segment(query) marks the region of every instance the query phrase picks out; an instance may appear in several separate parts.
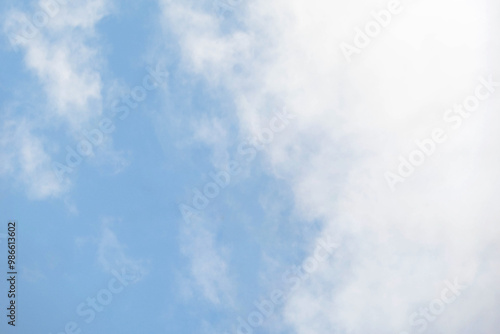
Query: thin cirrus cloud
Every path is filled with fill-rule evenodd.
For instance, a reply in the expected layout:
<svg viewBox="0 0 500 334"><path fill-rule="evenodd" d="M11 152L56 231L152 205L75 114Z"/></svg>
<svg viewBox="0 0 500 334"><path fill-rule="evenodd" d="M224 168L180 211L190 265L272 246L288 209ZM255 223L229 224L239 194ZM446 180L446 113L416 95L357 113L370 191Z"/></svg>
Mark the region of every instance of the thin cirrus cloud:
<svg viewBox="0 0 500 334"><path fill-rule="evenodd" d="M188 285L188 289L193 288L202 295L204 299L216 306L226 308L234 305L235 291L235 283L230 274L228 262L229 258L228 250L224 250L221 246L217 244L214 233L206 227L207 222L199 217L194 217L191 222L182 226L180 241L182 254L189 259L188 270L189 275L181 278L184 280L183 285Z"/></svg>
<svg viewBox="0 0 500 334"><path fill-rule="evenodd" d="M126 245L119 241L117 236L113 229L111 228L109 219L104 219L100 236L97 240L97 262L104 271L111 274L115 271L118 272L122 270L133 274L138 279L142 279L148 272L146 267L146 263L144 260L135 258L127 255Z"/></svg>
<svg viewBox="0 0 500 334"><path fill-rule="evenodd" d="M99 116L103 109L102 97L103 83L99 72L103 69L99 44L96 39L95 27L101 19L110 13L112 2L104 0L93 0L77 3L62 1L53 3L48 7L34 5L30 10L22 11L14 9L7 13L3 28L4 32L18 52L24 56L24 65L37 79L44 99L33 99L32 104L37 106L37 114L33 116L32 121L19 121L15 113L8 113L10 118L6 120L6 124L20 124L23 128L12 129L16 135L25 130L22 140L17 140L13 137L6 137L4 141L13 140L20 143L23 154L15 162L22 173L17 175L21 183L26 184L26 192L33 198L40 199L62 196L71 186L71 178L67 176L62 180L58 180L53 171L52 162L57 158L55 144L40 135L45 131L61 130L72 138L76 137L81 129ZM40 13L45 13L45 19L40 25ZM8 148L3 152L14 157L13 152ZM10 174L16 174L11 169Z"/></svg>
<svg viewBox="0 0 500 334"><path fill-rule="evenodd" d="M47 23L39 28L33 26L35 32L29 34L23 32L24 22L29 21L31 13L20 12L15 10L8 14L4 28L6 35L17 35L28 36L16 39L17 45L25 55L24 59L26 67L35 73L45 92L51 107L55 110L55 115L46 115L60 117L71 126L77 128L94 117L99 115L101 111L101 96L102 84L99 72L100 59L98 46L94 40L96 24L110 12L110 2L103 0L96 0L83 3L69 3L61 4L58 10L53 12L52 17L47 18Z"/></svg>
<svg viewBox="0 0 500 334"><path fill-rule="evenodd" d="M498 51L491 42L492 36L494 3L490 1L438 1L402 2L403 12L351 62L347 62L339 47L342 42L352 40L357 26L363 26L370 18L370 12L388 6L382 1L329 2L325 1L276 1L249 2L240 6L235 14L240 24L229 29L222 29L222 18L191 2L161 1L164 29L176 36L185 71L201 76L214 91L222 87L229 91L237 109L242 135L254 134L248 120L266 118L272 111L268 104L273 100L285 101L297 118L297 129L284 133L286 138L264 150L273 175L285 180L293 190L295 212L305 220L321 220L323 234L335 234L345 241L342 259L333 260L319 271L287 302L283 309L283 322L299 334L342 332L398 333L408 331L410 316L438 296L445 281L457 279L468 287L467 292L431 325L443 333L467 333L469 323L480 323L479 332L493 332L499 323L492 313L482 313L482 309L498 309L499 305L486 295L497 294L494 283L500 276L497 257L485 253L498 254L498 181L499 153L494 143L498 143L498 92L467 118L465 126L455 132L443 118L444 112L472 94L481 77L500 78L497 66L483 55ZM448 139L424 164L393 193L387 184L383 174L398 167L398 156L406 156L415 149L415 141L425 139L435 127L444 128ZM236 59L245 60L237 64L243 69L235 72Z"/></svg>
<svg viewBox="0 0 500 334"><path fill-rule="evenodd" d="M17 121L9 120L4 121L0 138L1 158L3 162L0 171L0 175L15 175L15 183L20 185L25 189L28 196L33 199L42 199L61 195L67 188L70 184L60 182L52 171L51 164L52 160L45 148L47 144L47 140L34 133L34 125L26 119L16 120Z"/></svg>

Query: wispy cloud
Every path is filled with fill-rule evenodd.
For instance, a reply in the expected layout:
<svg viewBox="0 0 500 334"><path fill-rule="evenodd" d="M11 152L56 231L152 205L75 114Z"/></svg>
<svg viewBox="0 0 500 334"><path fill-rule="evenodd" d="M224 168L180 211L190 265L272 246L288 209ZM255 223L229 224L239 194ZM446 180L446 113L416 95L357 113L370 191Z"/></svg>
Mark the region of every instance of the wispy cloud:
<svg viewBox="0 0 500 334"><path fill-rule="evenodd" d="M103 220L103 224L100 236L97 241L97 259L98 263L103 270L111 274L115 271L125 268L128 272L132 272L139 279L144 277L148 272L146 265L146 260L134 258L127 254L127 246L119 241L115 233L111 228L111 224L112 220L108 218Z"/></svg>
<svg viewBox="0 0 500 334"><path fill-rule="evenodd" d="M228 265L229 255L229 251L217 244L214 233L208 229L203 219L199 217L192 217L189 222L185 222L181 228L180 244L182 253L186 256L187 260L188 276L183 278L191 282L190 288L200 292L204 298L213 304L222 307L227 307L234 304L235 285L230 275ZM185 281L182 285L186 285ZM184 289L189 288L185 286Z"/></svg>
<svg viewBox="0 0 500 334"><path fill-rule="evenodd" d="M498 74L498 66L481 56L492 51L487 44L491 2L454 1L403 3L405 10L351 65L347 65L339 46L342 41L353 37L344 35L365 21L370 11L384 9L388 3L381 1L330 2L326 1L276 1L255 1L247 6L239 26L222 30L221 19L188 2L161 1L167 32L176 34L185 70L205 78L207 86L231 92L243 134L255 134L255 120L265 118L276 101L285 101L297 118L297 128L266 151L274 175L287 181L293 191L296 214L304 220L322 220L323 231L342 236L347 248L332 267L315 274L287 304L284 310L285 322L298 333L329 333L336 331L384 333L401 329L416 305L428 303L434 296L438 284L449 277L463 277L473 296L460 300L466 307L449 311L432 325L447 333L457 333L456 328L465 328L472 321L495 323L491 315L476 312L484 306L499 308L477 298L486 283L491 291L498 291L490 282L500 276L500 271L486 264L493 260L484 257L484 252L499 248L498 210L494 204L500 199L497 171L500 166L500 155L493 148L500 138L494 125L498 120L498 98L491 100L475 113L478 117L449 141L394 194L390 192L383 177L385 170L401 152L408 152L416 139L425 138L441 119L443 108L460 102L464 92L473 90L480 75ZM477 314L474 320L465 317L465 311ZM235 71L236 59L243 60Z"/></svg>
<svg viewBox="0 0 500 334"><path fill-rule="evenodd" d="M18 119L4 119L3 125L0 137L0 158L3 162L0 168L0 175L6 176L13 176L16 184L21 186L25 189L28 196L34 199L41 199L49 197L58 196L64 193L70 184L68 179L62 181L58 180L52 170L50 153L46 149L48 145L46 140L42 137L35 133L36 126L24 118Z"/></svg>
<svg viewBox="0 0 500 334"><path fill-rule="evenodd" d="M42 3L40 8L34 6L34 12L23 12L15 8L7 13L2 30L7 36L19 36L12 41L23 56L24 64L36 78L44 95L42 99L37 98L32 101L25 101L37 106L37 115L30 115L37 123L36 127L21 117L19 111L10 113L2 136L8 131L10 135L2 141L10 144L2 154L8 155L12 167L3 167L4 175L12 175L24 185L31 197L38 199L61 196L69 189L70 181L68 177L58 180L52 169L51 163L60 146L43 136L45 130L57 131L72 138L77 138L86 125L101 114L103 107L102 96L103 84L100 72L103 67L101 49L95 29L98 22L111 11L111 2L106 0L94 0L77 3L62 1L52 3L52 7L46 7L47 3ZM16 147L16 152L10 148Z"/></svg>
<svg viewBox="0 0 500 334"><path fill-rule="evenodd" d="M110 1L104 0L95 0L79 3L69 3L63 6L59 10L37 34L30 38L21 39L17 42L23 53L26 67L34 73L42 85L54 114L47 113L47 117L53 117L56 121L63 120L73 128L78 129L82 124L99 115L102 109L101 100L102 81L99 72L102 62L99 48L96 44L95 26L110 10ZM14 9L6 18L4 29L6 34L17 33L22 30L23 23L20 18L29 15Z"/></svg>

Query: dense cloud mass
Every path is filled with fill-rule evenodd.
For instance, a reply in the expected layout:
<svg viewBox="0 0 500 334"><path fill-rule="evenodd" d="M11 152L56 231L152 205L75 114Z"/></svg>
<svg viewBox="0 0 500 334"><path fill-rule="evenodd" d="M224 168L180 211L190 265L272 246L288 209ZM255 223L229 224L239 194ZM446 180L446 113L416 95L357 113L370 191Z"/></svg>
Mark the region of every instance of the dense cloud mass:
<svg viewBox="0 0 500 334"><path fill-rule="evenodd" d="M493 14L498 6L491 1L285 1L243 1L234 11L238 25L227 29L219 16L194 2L163 1L164 29L178 38L183 63L189 71L204 78L214 89L225 88L235 102L242 135L257 135L265 121L281 103L296 116L295 127L265 151L269 173L288 183L293 192L295 210L305 220L321 220L323 235L335 235L342 245L339 255L321 268L287 301L282 311L284 323L297 333L410 333L427 331L435 333L493 333L498 325L498 249L499 233L498 216L500 154L497 148L499 115L500 75L495 59L499 49L494 37L498 28Z"/></svg>

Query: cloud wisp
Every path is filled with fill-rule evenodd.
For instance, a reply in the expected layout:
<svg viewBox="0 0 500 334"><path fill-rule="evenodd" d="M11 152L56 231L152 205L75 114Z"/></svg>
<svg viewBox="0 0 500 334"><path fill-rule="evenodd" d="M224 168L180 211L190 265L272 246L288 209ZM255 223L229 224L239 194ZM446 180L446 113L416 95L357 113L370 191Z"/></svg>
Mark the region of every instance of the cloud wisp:
<svg viewBox="0 0 500 334"><path fill-rule="evenodd" d="M479 313L483 307L499 309L500 305L480 299L485 290L498 291L491 283L500 277L500 271L490 264L492 258L482 256L487 249L498 251L499 234L497 201L500 197L497 171L500 166L499 150L492 149L500 140L495 124L498 119L498 98L494 96L483 103L481 116L471 118L453 138L439 145L440 154L434 154L393 194L387 185L383 174L394 165L394 157L413 150L415 138L425 138L442 120L442 110L467 96L479 77L498 76L498 67L482 56L499 50L489 49L488 41L494 36L486 30L493 18L488 10L495 5L490 1L418 1L405 8L405 14L386 27L383 34L371 42L370 51L359 54L355 62L347 63L339 45L350 37L344 33L364 19L374 7L385 8L384 1L329 2L325 1L255 1L241 9L241 25L222 30L221 19L191 2L161 1L167 31L176 35L183 63L191 74L201 77L214 90L224 87L234 101L243 136L256 134L257 124L267 116L268 106L277 100L284 101L297 118L297 127L264 152L274 176L286 181L293 191L294 210L302 220L321 220L323 232L339 235L350 245L331 269L316 273L286 304L283 311L284 321L298 334L342 332L396 333L404 327L416 304L432 301L434 288L445 277L461 277L468 286L467 295L430 325L444 333L464 333L469 323L480 322L491 331L498 322L488 313Z"/></svg>

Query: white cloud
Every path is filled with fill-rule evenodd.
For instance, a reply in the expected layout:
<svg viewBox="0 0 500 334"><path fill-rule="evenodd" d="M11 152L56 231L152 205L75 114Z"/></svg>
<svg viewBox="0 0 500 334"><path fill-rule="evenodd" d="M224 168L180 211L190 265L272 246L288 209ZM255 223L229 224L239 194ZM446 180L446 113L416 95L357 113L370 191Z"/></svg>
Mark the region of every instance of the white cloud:
<svg viewBox="0 0 500 334"><path fill-rule="evenodd" d="M227 150L228 146L228 135L224 120L214 117L210 117L202 116L201 118L194 121L192 123L194 138L195 142L200 142L212 149L213 149L212 158L212 162L215 168L222 168L227 166L229 155Z"/></svg>
<svg viewBox="0 0 500 334"><path fill-rule="evenodd" d="M115 233L111 228L112 219L104 219L101 234L97 241L97 259L98 263L104 271L111 273L114 271L120 271L125 268L128 273L133 273L137 279L143 278L148 272L145 266L145 260L134 258L126 254L127 246L119 241ZM82 239L77 239L77 244L81 244Z"/></svg>
<svg viewBox="0 0 500 334"><path fill-rule="evenodd" d="M4 32L8 35L19 35L28 37L18 38L15 46L20 47L25 54L25 65L35 74L45 90L48 100L55 113L50 117L60 118L71 125L73 129L78 129L86 122L101 114L101 96L102 84L99 72L101 62L99 50L95 45L95 25L110 11L110 2L106 0L93 0L84 2L59 5L59 10L54 12L51 17L47 15L47 23L38 27L34 25L37 21L33 19L33 13L43 13L41 7L33 9L30 13L13 10L7 15L4 26ZM31 22L31 27L35 31L31 34L23 33L26 22Z"/></svg>
<svg viewBox="0 0 500 334"><path fill-rule="evenodd" d="M76 3L63 1L51 2L52 6L46 7L43 2L25 12L14 9L7 13L3 26L4 32L24 55L25 66L35 75L46 97L47 103L39 101L34 102L37 106L36 114L28 115L37 122L37 126L22 119L11 116L7 126L10 134L3 133L4 138L3 142L9 143L2 153L8 157L8 164L3 167L3 174L12 176L26 186L29 196L38 199L62 196L69 188L69 179L59 182L52 170L51 164L56 153L63 156L64 152L56 152L53 143L41 135L46 130L64 130L73 138L79 138L81 130L102 114L102 80L100 74L102 63L100 51L95 32L96 24L111 11L111 2L106 0L92 0ZM41 8L51 8L45 11Z"/></svg>
<svg viewBox="0 0 500 334"><path fill-rule="evenodd" d="M46 141L34 133L34 125L24 119L14 121L10 119L4 121L0 137L0 158L2 162L0 169L0 175L9 176L14 176L15 184L22 185L26 190L29 197L35 199L41 199L60 195L66 191L70 184L68 178L60 182L52 170L50 153L46 151Z"/></svg>
<svg viewBox="0 0 500 334"><path fill-rule="evenodd" d="M204 298L215 305L222 307L232 306L234 302L235 287L228 270L228 251L217 245L214 233L207 229L202 218L194 217L189 221L185 221L181 228L181 234L180 241L182 253L187 257L188 261L189 275L188 279L192 288L201 293ZM187 282L182 282L185 291Z"/></svg>
<svg viewBox="0 0 500 334"><path fill-rule="evenodd" d="M269 101L282 100L298 116L296 132L286 131L284 139L266 150L275 175L287 180L294 191L296 213L307 219L322 219L325 233L340 234L349 246L341 259L322 269L287 304L284 311L285 320L298 334L342 332L398 333L407 329L409 315L434 299L442 281L456 277L470 285L467 294L431 325L444 333L465 333L471 323L481 323L485 333L493 332L499 323L493 312L481 312L499 308L498 302L483 298L487 294L498 296L498 257L488 254L498 254L499 230L498 226L499 170L498 92L467 120L460 131L449 130L442 119L443 112L472 93L480 76L492 74L500 81L498 66L487 54L499 55L497 44L488 44L499 30L492 13L497 9L491 1L422 1L404 4L405 10L349 65L338 48L341 41L352 41L355 27L365 25L371 12L388 6L384 1L334 1L275 0L251 2L243 9L241 25L246 29L222 32L216 18L185 2L162 1L167 31L177 34L185 68L202 76L216 89L221 86L232 92L242 127L251 134L254 119L264 118L272 112ZM384 181L384 172L397 166L397 158L415 149L414 140L426 138L435 126L445 127L450 138L393 194ZM238 59L243 70L232 71Z"/></svg>

